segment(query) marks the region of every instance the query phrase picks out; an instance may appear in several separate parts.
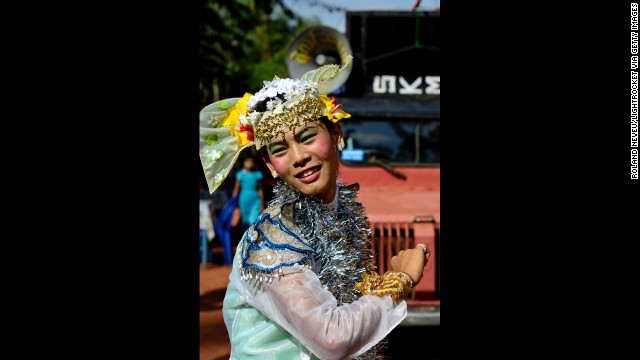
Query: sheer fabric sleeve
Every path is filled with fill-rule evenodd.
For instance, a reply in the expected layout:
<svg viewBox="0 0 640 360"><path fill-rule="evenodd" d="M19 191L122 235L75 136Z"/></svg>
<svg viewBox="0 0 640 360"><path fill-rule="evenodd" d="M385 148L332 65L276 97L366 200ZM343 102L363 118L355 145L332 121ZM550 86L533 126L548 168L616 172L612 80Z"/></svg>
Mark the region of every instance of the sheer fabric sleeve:
<svg viewBox="0 0 640 360"><path fill-rule="evenodd" d="M395 304L389 295L382 298L371 295L363 296L353 303L337 306L337 301L331 293L323 288L316 274L303 266L296 265L282 269L285 275L271 283L244 281L236 282L235 286L242 286L246 301L293 335L308 349L321 359L341 359L355 357L365 352L381 340L406 317L407 312L405 300Z"/></svg>

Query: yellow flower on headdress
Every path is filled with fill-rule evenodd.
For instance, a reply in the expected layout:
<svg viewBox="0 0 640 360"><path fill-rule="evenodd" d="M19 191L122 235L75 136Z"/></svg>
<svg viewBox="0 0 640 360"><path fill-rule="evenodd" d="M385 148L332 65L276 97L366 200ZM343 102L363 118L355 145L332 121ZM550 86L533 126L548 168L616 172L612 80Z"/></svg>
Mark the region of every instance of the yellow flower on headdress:
<svg viewBox="0 0 640 360"><path fill-rule="evenodd" d="M238 138L238 147L241 147L249 143L250 142L247 137L247 136L244 132L240 130L235 128L231 128L231 134L237 136Z"/></svg>
<svg viewBox="0 0 640 360"><path fill-rule="evenodd" d="M326 108L326 112L325 114L331 121L335 123L343 118L349 118L351 115L343 110L341 104L338 104L333 96L330 98L325 95L327 94L323 94L319 96L324 103Z"/></svg>
<svg viewBox="0 0 640 360"><path fill-rule="evenodd" d="M253 95L249 93L245 93L243 97L237 102L236 107L241 114L246 115L248 111L247 104L249 100Z"/></svg>
<svg viewBox="0 0 640 360"><path fill-rule="evenodd" d="M240 115L246 116L248 111L247 104L248 101L253 94L245 93L243 97L237 101L236 105L227 109L228 115L222 120L222 126L231 128L230 129L231 134L238 137L238 146L241 147L249 143L250 141L246 132L246 128L239 123L239 119ZM248 136L253 138L252 134Z"/></svg>

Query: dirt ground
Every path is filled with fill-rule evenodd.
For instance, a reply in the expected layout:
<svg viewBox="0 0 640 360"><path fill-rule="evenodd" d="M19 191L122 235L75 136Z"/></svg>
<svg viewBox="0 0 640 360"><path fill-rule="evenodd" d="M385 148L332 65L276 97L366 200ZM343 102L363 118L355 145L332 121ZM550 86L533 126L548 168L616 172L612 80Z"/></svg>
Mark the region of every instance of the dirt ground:
<svg viewBox="0 0 640 360"><path fill-rule="evenodd" d="M229 281L228 277L231 271L231 267L226 266L221 262L209 262L206 268L200 267L200 360L216 360L229 359L230 353L230 345L227 331L222 318L222 307L224 295Z"/></svg>

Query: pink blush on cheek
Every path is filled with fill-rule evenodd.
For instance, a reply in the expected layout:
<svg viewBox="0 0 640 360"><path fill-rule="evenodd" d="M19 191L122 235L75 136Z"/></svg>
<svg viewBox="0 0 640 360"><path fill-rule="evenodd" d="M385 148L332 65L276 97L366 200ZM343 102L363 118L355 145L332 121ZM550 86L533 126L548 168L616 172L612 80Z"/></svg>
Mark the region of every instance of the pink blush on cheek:
<svg viewBox="0 0 640 360"><path fill-rule="evenodd" d="M270 162L277 174L282 177L282 175L287 167L288 162L287 157L270 157Z"/></svg>
<svg viewBox="0 0 640 360"><path fill-rule="evenodd" d="M320 158L325 159L329 159L332 155L332 147L333 145L330 136L319 136L316 140L312 145L316 150L314 151Z"/></svg>

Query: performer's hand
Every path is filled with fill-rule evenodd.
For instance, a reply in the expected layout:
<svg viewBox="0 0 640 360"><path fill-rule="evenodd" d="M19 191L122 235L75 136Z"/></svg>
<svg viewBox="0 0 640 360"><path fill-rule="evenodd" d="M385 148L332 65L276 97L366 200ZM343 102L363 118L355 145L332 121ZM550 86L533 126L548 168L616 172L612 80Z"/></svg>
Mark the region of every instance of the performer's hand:
<svg viewBox="0 0 640 360"><path fill-rule="evenodd" d="M414 286L420 282L423 275L423 270L428 258L425 254L422 247L419 246L413 249L401 250L397 255L392 257L391 262L391 271L400 271L409 275L414 280Z"/></svg>

